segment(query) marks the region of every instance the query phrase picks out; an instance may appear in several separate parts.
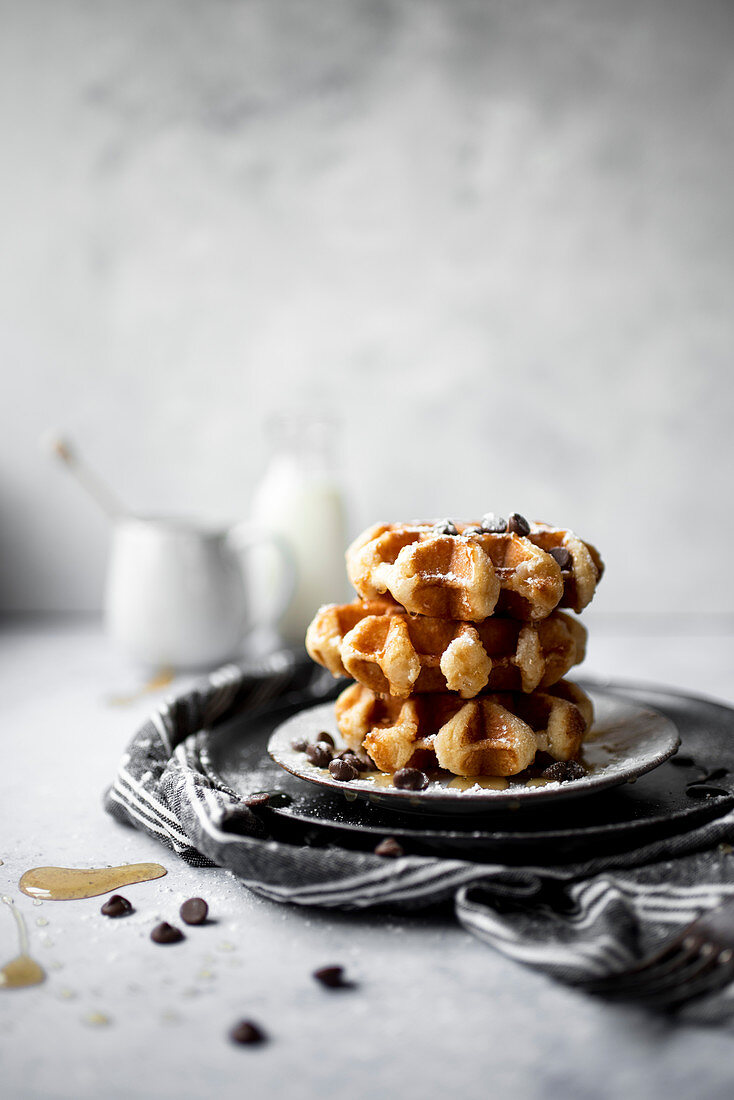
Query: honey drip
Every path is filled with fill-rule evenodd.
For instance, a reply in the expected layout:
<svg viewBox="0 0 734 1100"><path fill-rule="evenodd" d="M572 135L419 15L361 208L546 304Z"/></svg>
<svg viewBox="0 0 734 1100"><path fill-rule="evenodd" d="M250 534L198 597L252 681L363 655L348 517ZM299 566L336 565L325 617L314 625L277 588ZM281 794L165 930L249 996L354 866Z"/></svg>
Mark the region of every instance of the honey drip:
<svg viewBox="0 0 734 1100"><path fill-rule="evenodd" d="M10 907L18 928L20 954L11 960L0 969L0 988L22 988L38 984L44 981L46 976L44 971L38 963L30 957L27 930L22 916L15 907L10 897L2 896L2 902Z"/></svg>
<svg viewBox="0 0 734 1100"><path fill-rule="evenodd" d="M502 777L486 776L457 776L448 783L449 788L465 791L477 786L484 789L499 790L504 790L508 788L509 784L508 780Z"/></svg>
<svg viewBox="0 0 734 1100"><path fill-rule="evenodd" d="M156 879L166 875L167 871L162 865L155 863L139 863L106 868L73 869L58 867L41 867L28 870L22 876L19 883L21 891L31 897L46 900L75 900L101 895L126 885Z"/></svg>

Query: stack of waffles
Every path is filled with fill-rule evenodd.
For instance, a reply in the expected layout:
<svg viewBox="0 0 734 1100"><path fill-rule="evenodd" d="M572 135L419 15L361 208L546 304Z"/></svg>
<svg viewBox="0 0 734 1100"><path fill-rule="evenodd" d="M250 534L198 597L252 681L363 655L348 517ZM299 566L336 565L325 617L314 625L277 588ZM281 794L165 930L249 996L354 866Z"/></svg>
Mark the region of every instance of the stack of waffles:
<svg viewBox="0 0 734 1100"><path fill-rule="evenodd" d="M347 550L347 572L360 598L349 604L322 606L308 629L306 643L310 656L334 674L355 680L338 698L335 709L338 728L355 762L368 758L379 771L392 774L395 785L421 789L438 769L462 777L514 777L541 761L551 778L571 778L567 764L574 761L593 719L592 704L581 688L563 677L585 657L586 629L562 608L579 612L591 601L604 567L597 550L568 530L530 522L516 512L507 519L488 513L480 523L382 524L365 531Z"/></svg>

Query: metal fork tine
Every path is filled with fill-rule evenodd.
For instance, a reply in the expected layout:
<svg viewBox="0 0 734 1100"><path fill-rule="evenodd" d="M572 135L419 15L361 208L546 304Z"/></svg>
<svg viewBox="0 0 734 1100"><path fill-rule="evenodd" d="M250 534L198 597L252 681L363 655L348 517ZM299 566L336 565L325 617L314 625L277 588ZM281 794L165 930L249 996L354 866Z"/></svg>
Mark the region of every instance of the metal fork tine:
<svg viewBox="0 0 734 1100"><path fill-rule="evenodd" d="M689 981L683 986L676 986L665 994L651 999L649 1003L651 1007L672 1011L697 998L722 990L734 980L734 960L724 964L715 964L696 980Z"/></svg>
<svg viewBox="0 0 734 1100"><path fill-rule="evenodd" d="M636 966L624 971L611 974L603 978L582 984L587 992L607 995L626 996L636 990L656 983L667 975L675 975L695 953L694 947L684 948L682 944L676 942Z"/></svg>
<svg viewBox="0 0 734 1100"><path fill-rule="evenodd" d="M626 998L645 1002L651 1004L656 1001L665 1001L674 993L681 990L698 979L713 968L714 960L696 955L684 962L677 968L661 975L654 973L636 988L632 988L625 993Z"/></svg>

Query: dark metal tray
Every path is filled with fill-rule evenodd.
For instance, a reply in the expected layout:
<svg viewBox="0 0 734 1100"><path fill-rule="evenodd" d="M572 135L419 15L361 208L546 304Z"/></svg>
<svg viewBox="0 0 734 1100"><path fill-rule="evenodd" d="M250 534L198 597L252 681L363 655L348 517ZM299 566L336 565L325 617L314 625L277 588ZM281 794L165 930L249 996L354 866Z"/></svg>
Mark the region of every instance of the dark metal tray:
<svg viewBox="0 0 734 1100"><path fill-rule="evenodd" d="M543 859L557 862L572 862L642 846L658 838L682 833L734 807L734 708L663 688L618 683L601 685L588 683L581 686L614 694L659 711L675 724L682 740L678 755L631 783L579 799L552 801L521 811L493 812L491 817L466 814L454 817L399 812L366 802L345 800L344 793L325 791L284 772L268 755L265 747L272 732L295 709L289 708L224 724L212 734L209 757L216 773L243 797L263 791L272 792L271 803L263 813L275 838L295 843L326 844L368 850L387 834L396 837L407 852L519 863Z"/></svg>

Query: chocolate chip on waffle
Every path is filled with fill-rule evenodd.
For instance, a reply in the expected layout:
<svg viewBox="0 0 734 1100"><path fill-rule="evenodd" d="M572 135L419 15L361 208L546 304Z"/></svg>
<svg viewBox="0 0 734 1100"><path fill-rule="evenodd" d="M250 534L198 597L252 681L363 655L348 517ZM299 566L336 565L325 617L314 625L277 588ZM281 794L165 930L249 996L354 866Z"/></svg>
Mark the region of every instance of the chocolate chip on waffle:
<svg viewBox="0 0 734 1100"><path fill-rule="evenodd" d="M459 523L451 525L458 534L445 534L448 524L378 524L360 535L347 550L347 570L352 583L362 598L371 600L387 592L410 612L434 617L479 622L496 612L527 621L544 620L557 606L582 610L591 599L604 568L598 552L570 531L525 521L504 532L488 531L477 524ZM558 560L561 549L569 555L560 555L566 568ZM529 534L519 533L529 527Z"/></svg>
<svg viewBox="0 0 734 1100"><path fill-rule="evenodd" d="M330 605L320 609L309 628L305 641L310 656L337 675L348 675L375 692L405 697L414 692L456 691L463 698L470 698L482 691L531 691L554 684L585 656L586 629L574 619L560 611L533 625L515 619L492 617L479 624L406 614L400 606L383 601L357 601L347 605Z"/></svg>
<svg viewBox="0 0 734 1100"><path fill-rule="evenodd" d="M405 699L380 696L356 683L340 694L336 704L337 723L346 743L356 750L363 747L380 770L391 773L406 766L429 770L437 766L460 776L486 775L507 776L518 774L534 762L536 752L543 752L558 760L571 760L577 753L594 716L591 701L577 685L562 680L545 691L525 693L489 693L468 701L448 693L420 693Z"/></svg>

